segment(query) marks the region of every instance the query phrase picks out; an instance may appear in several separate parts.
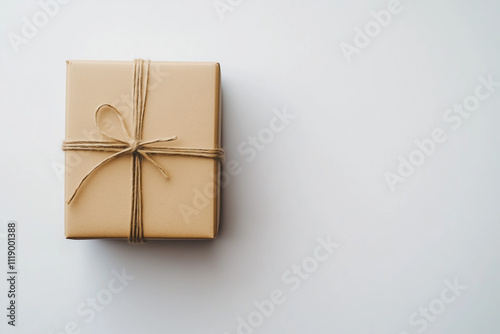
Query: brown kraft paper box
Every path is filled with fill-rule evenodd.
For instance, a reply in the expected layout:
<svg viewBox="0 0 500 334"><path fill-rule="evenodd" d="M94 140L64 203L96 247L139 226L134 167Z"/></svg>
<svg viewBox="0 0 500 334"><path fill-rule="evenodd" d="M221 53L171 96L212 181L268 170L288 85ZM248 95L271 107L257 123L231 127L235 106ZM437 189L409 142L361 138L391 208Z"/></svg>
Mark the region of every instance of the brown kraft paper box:
<svg viewBox="0 0 500 334"><path fill-rule="evenodd" d="M145 240L164 239L212 239L217 235L219 218L219 183L220 163L217 159L156 154L149 155L169 174L169 180L165 179L152 163L142 160L142 210L143 232ZM150 66L142 135L144 141L177 136L177 140L166 142L164 146L196 148L220 148L220 68L218 63L158 62L151 61ZM65 204L65 237L71 239L112 238L128 239L130 233L132 184L132 154L124 154L104 164L94 171L83 184L71 204ZM134 61L67 61L66 121L66 140L104 140L108 139L95 127L95 110L102 104L112 105L120 112L127 127L131 129L132 115L131 108L134 67ZM114 152L108 152L78 150L65 152L65 202L88 172ZM117 118L112 114L99 117L100 128L119 137L123 128Z"/></svg>

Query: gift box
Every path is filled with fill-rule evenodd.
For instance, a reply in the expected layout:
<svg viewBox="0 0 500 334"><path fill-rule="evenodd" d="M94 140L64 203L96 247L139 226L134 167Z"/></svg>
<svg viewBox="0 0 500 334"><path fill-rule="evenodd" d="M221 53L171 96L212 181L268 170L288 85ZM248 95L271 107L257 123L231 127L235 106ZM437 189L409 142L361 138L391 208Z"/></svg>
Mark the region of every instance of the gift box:
<svg viewBox="0 0 500 334"><path fill-rule="evenodd" d="M220 129L220 67L218 63L198 62L161 62L137 60L133 61L67 61L66 132L63 147L65 154L65 236L70 239L113 238L127 239L133 243L151 239L213 239L217 234L219 218L219 183L220 163L223 158Z"/></svg>

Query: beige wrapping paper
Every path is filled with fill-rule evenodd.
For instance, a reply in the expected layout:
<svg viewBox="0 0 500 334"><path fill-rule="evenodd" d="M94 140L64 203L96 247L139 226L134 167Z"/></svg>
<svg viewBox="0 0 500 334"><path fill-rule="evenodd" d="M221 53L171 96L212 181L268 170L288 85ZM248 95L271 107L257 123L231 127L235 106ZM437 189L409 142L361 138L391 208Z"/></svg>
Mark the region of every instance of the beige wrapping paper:
<svg viewBox="0 0 500 334"><path fill-rule="evenodd" d="M219 181L220 164L217 160L205 158L153 155L154 160L168 172L170 179L166 181L149 161L142 162L142 206L144 235L145 239L195 238L213 238L217 235L219 215ZM178 140L168 143L171 147L220 148L220 66L216 63L151 62L142 139L147 140L176 136ZM131 155L124 155L102 166L90 175L71 204L65 204L65 238L79 239L92 238L129 238L132 186ZM103 140L107 139L96 129L94 121L95 110L99 105L108 104L115 106L123 115L127 127L131 129L131 94L133 82L133 62L97 61L67 61L66 140ZM66 151L65 200L69 198L83 177L97 164L114 153L87 151ZM111 116L100 120L100 126L110 133L120 135L121 127L118 121Z"/></svg>

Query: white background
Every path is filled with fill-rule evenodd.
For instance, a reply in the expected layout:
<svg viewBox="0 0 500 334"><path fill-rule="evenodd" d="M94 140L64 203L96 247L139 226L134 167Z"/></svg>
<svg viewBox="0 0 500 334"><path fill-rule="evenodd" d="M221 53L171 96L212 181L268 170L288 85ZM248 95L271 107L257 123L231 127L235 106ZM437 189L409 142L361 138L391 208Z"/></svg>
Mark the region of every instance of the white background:
<svg viewBox="0 0 500 334"><path fill-rule="evenodd" d="M1 1L0 17L0 135L2 151L0 167L0 247L5 255L7 221L18 221L19 255L18 316L16 329L6 325L6 255L1 256L0 333L251 333L238 328L238 317L258 321L254 333L301 333L384 334L417 333L490 334L500 332L499 206L500 86L456 129L442 118L447 109L473 95L481 77L500 81L498 1L401 0L402 9L380 33L348 60L340 49L341 42L353 45L356 30L375 20L369 12L387 9L387 0L337 1L220 1L232 9L219 15L212 1L119 1L75 0L65 4L15 50L8 36L22 36L23 17L30 21L43 9L37 1ZM223 83L223 142L228 159L240 162L241 173L232 177L223 191L220 235L216 240L151 242L139 248L120 241L65 241L63 227L63 181L57 167L65 162L60 146L64 137L65 59L131 60L138 57L155 60L220 61ZM430 139L434 128L441 128L445 138L415 170L391 191L384 175L397 172L400 158L418 157L416 140ZM329 237L341 246L325 261L318 264L295 291L283 278L294 264L310 263L319 239ZM91 319L76 312L79 305L104 292L113 276L112 270L123 270L135 278ZM248 145L248 137L261 134L274 116L273 108L297 115L252 159L238 150L239 145ZM261 321L253 301L267 300L275 289L281 290L287 299ZM460 295L444 294L455 301L443 304L441 294L447 281L463 286ZM418 313L432 306L435 313L429 321ZM78 330L65 330L65 325L74 323Z"/></svg>

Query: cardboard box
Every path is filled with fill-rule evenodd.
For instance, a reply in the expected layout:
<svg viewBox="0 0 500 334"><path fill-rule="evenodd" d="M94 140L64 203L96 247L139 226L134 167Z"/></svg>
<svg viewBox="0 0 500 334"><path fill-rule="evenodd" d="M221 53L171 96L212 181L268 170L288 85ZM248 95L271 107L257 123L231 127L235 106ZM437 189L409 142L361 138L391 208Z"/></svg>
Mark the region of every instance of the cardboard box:
<svg viewBox="0 0 500 334"><path fill-rule="evenodd" d="M212 239L217 235L219 216L219 185L220 161L214 158L148 153L151 158L169 174L168 181L163 177L154 163L141 157L141 206L143 235L145 239L169 239L173 238ZM175 148L220 149L220 68L218 63L158 62L150 61L149 66L142 132L142 142L176 136L176 140L157 145ZM97 116L98 129L95 122L95 111L102 105L111 105L119 111L127 128L133 130L132 92L134 85L135 62L131 61L67 61L66 143L77 141L106 141L111 140L102 131L120 139L125 138L119 118L109 108ZM129 151L101 165L87 177L70 204L65 204L65 238L77 239L98 238L129 238L131 229L133 154ZM66 150L65 191L65 200L70 199L77 186L93 168L117 151Z"/></svg>

